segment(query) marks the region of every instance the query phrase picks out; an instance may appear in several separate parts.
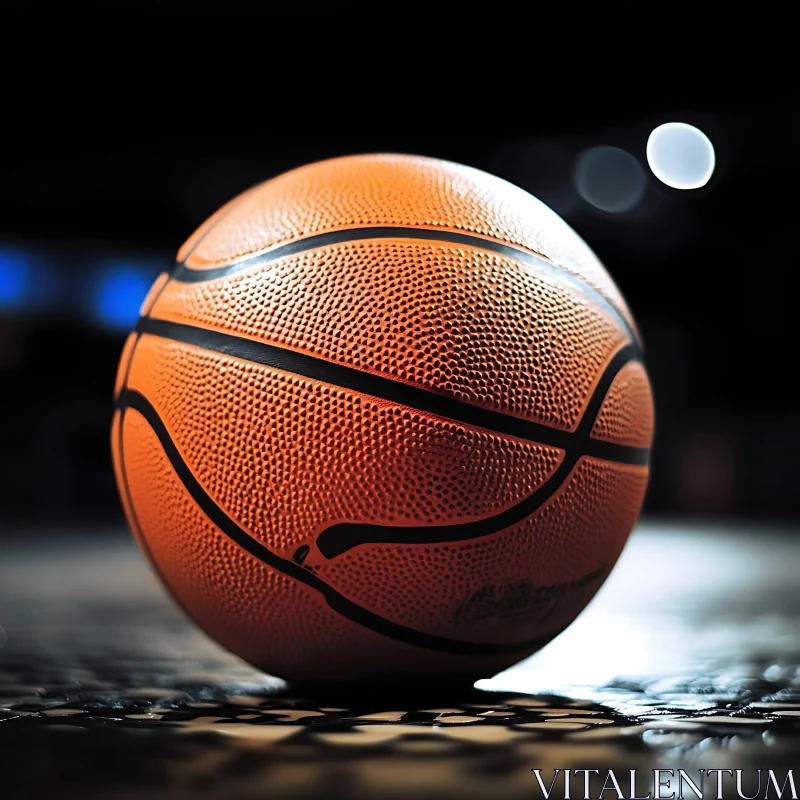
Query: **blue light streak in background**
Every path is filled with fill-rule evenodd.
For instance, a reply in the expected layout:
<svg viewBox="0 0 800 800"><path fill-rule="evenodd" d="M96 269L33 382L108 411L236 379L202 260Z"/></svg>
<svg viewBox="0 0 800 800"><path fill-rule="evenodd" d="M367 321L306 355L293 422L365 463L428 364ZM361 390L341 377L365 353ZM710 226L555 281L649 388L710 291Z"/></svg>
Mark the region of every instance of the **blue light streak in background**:
<svg viewBox="0 0 800 800"><path fill-rule="evenodd" d="M25 301L25 296L29 289L31 270L30 260L25 252L16 248L0 247L0 309L9 310L22 307Z"/></svg>
<svg viewBox="0 0 800 800"><path fill-rule="evenodd" d="M159 270L158 266L147 266L131 261L109 263L94 274L94 283L91 308L95 320L105 327L115 331L131 329L138 320L140 307Z"/></svg>

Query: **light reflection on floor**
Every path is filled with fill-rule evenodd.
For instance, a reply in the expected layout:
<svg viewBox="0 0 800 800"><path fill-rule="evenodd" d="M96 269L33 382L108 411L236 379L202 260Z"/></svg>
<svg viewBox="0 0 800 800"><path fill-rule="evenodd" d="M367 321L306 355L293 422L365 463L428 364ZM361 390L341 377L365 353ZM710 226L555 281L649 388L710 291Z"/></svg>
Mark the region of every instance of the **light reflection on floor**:
<svg viewBox="0 0 800 800"><path fill-rule="evenodd" d="M764 658L773 675L791 667L798 650L800 603L800 537L789 532L727 527L697 527L650 523L635 532L606 584L582 615L545 649L492 679L481 681L478 686L487 690L546 691L597 697L597 688L616 681L672 684L677 674L735 679L738 670L751 674L753 657Z"/></svg>

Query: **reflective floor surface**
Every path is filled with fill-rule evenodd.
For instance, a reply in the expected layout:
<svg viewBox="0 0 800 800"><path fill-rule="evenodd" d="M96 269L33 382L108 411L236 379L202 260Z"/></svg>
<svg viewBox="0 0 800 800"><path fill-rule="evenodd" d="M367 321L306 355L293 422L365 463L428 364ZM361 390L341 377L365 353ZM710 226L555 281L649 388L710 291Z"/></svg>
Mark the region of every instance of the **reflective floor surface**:
<svg viewBox="0 0 800 800"><path fill-rule="evenodd" d="M637 768L639 794L653 790L652 769L681 768L696 779L700 768L742 769L743 793L760 797L756 769L773 769L782 781L791 767L800 782L800 531L752 527L641 524L603 590L573 625L540 653L458 697L432 693L422 681L400 697L299 697L215 645L172 605L128 536L82 538L66 531L0 537L0 785L6 800L112 798L118 799L379 797L530 798L543 796L531 770L539 767L548 784L554 769L600 768L621 775ZM724 797L738 797L732 778L724 787ZM576 779L572 797L582 797L584 779ZM603 787L592 777L591 797Z"/></svg>

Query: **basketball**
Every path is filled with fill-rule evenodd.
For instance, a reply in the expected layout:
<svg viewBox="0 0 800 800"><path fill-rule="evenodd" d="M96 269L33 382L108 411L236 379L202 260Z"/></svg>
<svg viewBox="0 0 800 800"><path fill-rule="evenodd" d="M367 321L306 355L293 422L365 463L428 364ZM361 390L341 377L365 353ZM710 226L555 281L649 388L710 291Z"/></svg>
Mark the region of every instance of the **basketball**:
<svg viewBox="0 0 800 800"><path fill-rule="evenodd" d="M123 350L117 378L111 447L122 504L138 543L175 599L210 636L242 658L271 674L300 682L425 678L468 680L491 676L539 649L568 626L603 584L624 546L644 501L654 417L652 396L635 322L616 284L587 244L550 208L513 184L470 167L413 155L367 155L340 158L300 167L242 193L209 218L181 247L174 270L156 279Z"/></svg>

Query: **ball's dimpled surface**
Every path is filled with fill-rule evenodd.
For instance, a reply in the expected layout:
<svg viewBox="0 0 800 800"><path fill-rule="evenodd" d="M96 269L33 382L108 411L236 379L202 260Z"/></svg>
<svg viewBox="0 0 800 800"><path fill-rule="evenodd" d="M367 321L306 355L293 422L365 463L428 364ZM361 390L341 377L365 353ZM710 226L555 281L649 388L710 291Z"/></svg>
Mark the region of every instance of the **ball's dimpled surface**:
<svg viewBox="0 0 800 800"><path fill-rule="evenodd" d="M632 320L618 288L590 248L555 212L522 189L492 175L459 164L433 159L390 154L349 157L312 164L292 171L250 189L216 212L182 247L177 258L196 268L211 268L295 239L334 230L366 226L401 226L462 231L516 245L536 252L588 282L616 304Z"/></svg>
<svg viewBox="0 0 800 800"><path fill-rule="evenodd" d="M181 323L199 324L269 342L446 394L471 403L572 431L611 351L625 342L625 332L613 321L586 303L582 296L564 290L517 261L489 252L459 248L446 243L373 241L345 243L307 253L230 276L227 280L198 284L171 282L159 297L157 317Z"/></svg>
<svg viewBox="0 0 800 800"><path fill-rule="evenodd" d="M649 447L652 437L654 425L654 411L650 386L644 366L639 362L630 362L622 368L610 386L592 429L592 436L598 439L636 447Z"/></svg>
<svg viewBox="0 0 800 800"><path fill-rule="evenodd" d="M126 342L120 364L112 444L123 505L137 539L176 598L206 631L240 656L278 676L300 680L425 675L483 677L510 665L560 632L592 597L619 555L639 512L648 479L644 454L653 434L653 406L647 374L637 355L635 325L613 281L582 240L554 213L521 190L485 173L443 161L395 155L352 157L308 165L252 189L225 205L190 238L179 254L194 279L159 278L142 307L146 325ZM413 406L260 361L251 344L380 377L417 390ZM329 232L352 230L354 239L310 246L280 258L259 257L271 249ZM486 411L474 425L425 409L425 396ZM329 558L317 542L358 526L362 533ZM214 347L191 342L196 330L218 334ZM533 425L512 436L498 415ZM487 241L517 247L521 257L488 248ZM372 240L363 228L403 228ZM443 240L415 238L418 231L441 231ZM546 257L541 270L522 254ZM447 240L447 232L469 234L470 240ZM234 264L228 274L207 272Z"/></svg>

